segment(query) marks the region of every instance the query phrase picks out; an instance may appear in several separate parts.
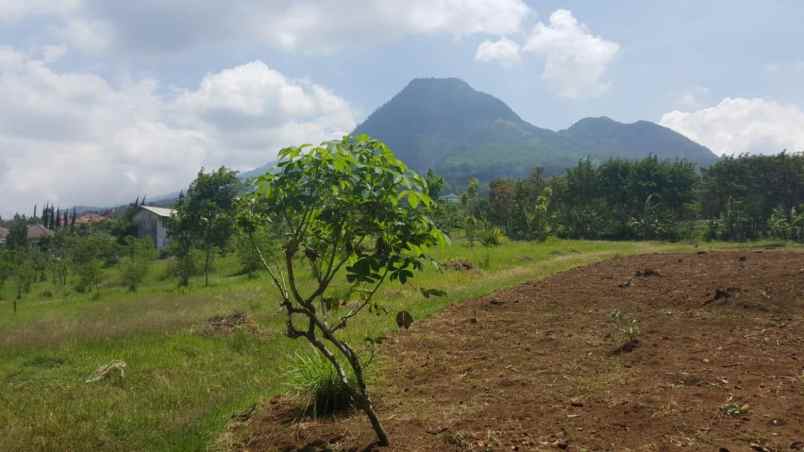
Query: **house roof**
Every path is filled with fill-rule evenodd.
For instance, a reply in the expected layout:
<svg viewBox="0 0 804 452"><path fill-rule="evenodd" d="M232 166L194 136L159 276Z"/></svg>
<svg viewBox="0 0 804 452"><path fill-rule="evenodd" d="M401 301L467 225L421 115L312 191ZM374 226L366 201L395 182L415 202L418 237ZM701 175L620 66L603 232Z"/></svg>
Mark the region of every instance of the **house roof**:
<svg viewBox="0 0 804 452"><path fill-rule="evenodd" d="M152 213L158 216L167 218L172 217L176 213L175 209L164 208L160 207L149 206L141 205L140 208L147 211Z"/></svg>
<svg viewBox="0 0 804 452"><path fill-rule="evenodd" d="M36 224L27 226L27 238L30 240L35 240L49 237L54 233L42 225Z"/></svg>
<svg viewBox="0 0 804 452"><path fill-rule="evenodd" d="M76 219L76 224L96 224L104 222L108 220L109 218L105 216L95 213L85 213Z"/></svg>

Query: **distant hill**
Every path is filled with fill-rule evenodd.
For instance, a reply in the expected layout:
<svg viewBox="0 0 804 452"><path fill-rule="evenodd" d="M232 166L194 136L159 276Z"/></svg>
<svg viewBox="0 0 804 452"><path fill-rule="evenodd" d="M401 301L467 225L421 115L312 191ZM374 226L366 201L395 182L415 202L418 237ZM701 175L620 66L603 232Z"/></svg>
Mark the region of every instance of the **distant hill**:
<svg viewBox="0 0 804 452"><path fill-rule="evenodd" d="M708 166L718 158L708 149L671 130L647 121L625 124L606 118L589 118L579 121L568 129L557 132L535 126L523 120L502 101L488 94L477 91L460 79L452 78L440 79L414 79L399 93L369 116L353 133L364 133L382 140L394 150L398 157L420 172L431 168L451 181L462 182L471 175L485 181L498 176L524 176L533 166L543 166L547 174L559 174L582 158L588 156L601 161L614 157L639 158L653 154L663 159L683 158L702 166Z"/></svg>
<svg viewBox="0 0 804 452"><path fill-rule="evenodd" d="M606 117L582 119L567 129L559 131L558 134L572 140L592 157L604 159L614 156L632 159L643 158L652 154L662 158L685 159L705 167L717 162L717 156L709 149L672 130L649 121L640 121L630 124L624 124Z"/></svg>

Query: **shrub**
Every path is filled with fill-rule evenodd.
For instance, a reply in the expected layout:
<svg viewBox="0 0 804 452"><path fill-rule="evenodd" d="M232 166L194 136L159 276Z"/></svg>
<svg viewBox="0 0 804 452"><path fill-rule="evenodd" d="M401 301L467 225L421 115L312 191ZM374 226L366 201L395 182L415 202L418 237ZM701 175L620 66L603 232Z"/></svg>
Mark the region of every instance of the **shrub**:
<svg viewBox="0 0 804 452"><path fill-rule="evenodd" d="M350 389L346 387L331 364L319 353L302 353L298 352L291 357L292 364L287 373L288 385L293 393L304 400L304 414L315 418L331 416L340 412L350 409L353 405ZM350 384L354 387L355 382L350 374Z"/></svg>
<svg viewBox="0 0 804 452"><path fill-rule="evenodd" d="M131 292L135 292L146 276L150 267L152 261L156 255L156 251L150 240L146 239L130 239L127 244L128 250L128 255L122 260L121 273L122 282Z"/></svg>
<svg viewBox="0 0 804 452"><path fill-rule="evenodd" d="M481 243L485 246L490 247L499 246L507 239L502 229L496 226L488 226L482 231L480 239Z"/></svg>

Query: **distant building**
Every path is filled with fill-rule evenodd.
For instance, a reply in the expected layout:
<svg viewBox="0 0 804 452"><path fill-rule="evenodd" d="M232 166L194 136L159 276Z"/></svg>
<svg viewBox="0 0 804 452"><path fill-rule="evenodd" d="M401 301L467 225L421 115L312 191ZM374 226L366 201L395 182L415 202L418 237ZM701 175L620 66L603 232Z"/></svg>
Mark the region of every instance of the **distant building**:
<svg viewBox="0 0 804 452"><path fill-rule="evenodd" d="M44 239L51 237L54 233L49 229L40 224L36 224L27 226L27 237L28 241L33 242L37 242Z"/></svg>
<svg viewBox="0 0 804 452"><path fill-rule="evenodd" d="M451 193L440 197L439 199L444 202L451 203L460 203L460 201L461 197L454 193Z"/></svg>
<svg viewBox="0 0 804 452"><path fill-rule="evenodd" d="M138 237L143 238L150 238L153 242L157 250L162 250L168 245L167 220L175 214L174 209L140 205L139 210L135 215L133 220L137 227Z"/></svg>
<svg viewBox="0 0 804 452"><path fill-rule="evenodd" d="M10 231L9 230L5 228L0 226L0 245L4 245L8 236Z"/></svg>

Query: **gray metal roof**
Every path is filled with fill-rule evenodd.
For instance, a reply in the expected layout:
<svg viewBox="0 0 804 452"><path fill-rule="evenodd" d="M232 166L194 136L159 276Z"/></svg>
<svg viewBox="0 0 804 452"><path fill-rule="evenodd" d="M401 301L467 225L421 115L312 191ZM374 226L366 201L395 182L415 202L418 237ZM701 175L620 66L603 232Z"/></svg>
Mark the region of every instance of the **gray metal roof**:
<svg viewBox="0 0 804 452"><path fill-rule="evenodd" d="M167 218L171 217L176 213L175 209L166 208L143 205L139 207L158 216Z"/></svg>

